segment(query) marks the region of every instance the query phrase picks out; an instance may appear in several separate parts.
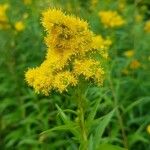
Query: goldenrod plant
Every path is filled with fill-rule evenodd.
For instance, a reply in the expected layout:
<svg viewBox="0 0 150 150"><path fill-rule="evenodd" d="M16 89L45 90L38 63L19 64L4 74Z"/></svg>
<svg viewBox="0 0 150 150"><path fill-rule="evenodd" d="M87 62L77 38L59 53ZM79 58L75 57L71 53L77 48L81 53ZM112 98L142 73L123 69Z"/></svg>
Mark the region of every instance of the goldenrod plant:
<svg viewBox="0 0 150 150"><path fill-rule="evenodd" d="M71 96L70 101L74 98L76 102L76 110L67 109L75 113L75 119L73 120L66 115L61 108L57 104L58 111L65 125L55 127L41 133L42 138L46 134L55 130L69 130L74 136L74 137L79 144L79 149L83 150L87 150L91 147L93 149L98 149L100 145L100 140L97 139L94 143L90 143L90 138L100 138L103 133L105 128L112 116L115 110L112 111L102 119L99 118L100 121L96 123L95 114L96 116L99 99L94 101L95 105L93 110L87 114L88 108L87 103L91 105L89 100L86 97L85 93L87 93L90 86L92 84L99 86L103 84L104 77L106 76L103 65L107 59L107 50L112 41L108 40L104 40L101 36L97 36L90 30L87 22L78 18L74 16L68 15L64 13L60 10L55 9L49 9L43 13L42 23L46 30L47 34L45 41L48 48L46 56L46 60L38 67L30 69L26 72L25 76L26 80L30 86L34 87L35 91L39 93L41 92L46 95L50 94L53 89L61 93L65 92L69 92L69 88L73 87L74 91L70 92ZM92 129L95 125L95 129L99 130L98 133Z"/></svg>
<svg viewBox="0 0 150 150"><path fill-rule="evenodd" d="M5 150L150 150L150 108L150 50L150 22L149 24L150 16L149 10L150 6L150 0L45 0L0 0L0 149Z"/></svg>

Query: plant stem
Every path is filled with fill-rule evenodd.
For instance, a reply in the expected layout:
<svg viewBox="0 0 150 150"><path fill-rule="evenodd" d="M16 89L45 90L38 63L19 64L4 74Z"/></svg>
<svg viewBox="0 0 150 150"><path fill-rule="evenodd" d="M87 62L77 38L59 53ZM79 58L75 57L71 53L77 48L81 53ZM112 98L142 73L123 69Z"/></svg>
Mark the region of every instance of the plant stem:
<svg viewBox="0 0 150 150"><path fill-rule="evenodd" d="M115 93L113 84L110 78L109 80L110 86L112 93L114 101L114 104L117 109L117 116L118 120L121 130L123 141L123 143L124 147L128 149L128 142L126 134L124 127L124 125L121 113L118 106L118 101Z"/></svg>
<svg viewBox="0 0 150 150"><path fill-rule="evenodd" d="M77 101L78 105L77 103L78 107L78 119L79 119L78 121L80 129L81 136L80 147L81 150L88 150L88 144L87 129L85 123L85 103L86 103L84 98L83 95L82 90L80 89L78 89L78 94Z"/></svg>

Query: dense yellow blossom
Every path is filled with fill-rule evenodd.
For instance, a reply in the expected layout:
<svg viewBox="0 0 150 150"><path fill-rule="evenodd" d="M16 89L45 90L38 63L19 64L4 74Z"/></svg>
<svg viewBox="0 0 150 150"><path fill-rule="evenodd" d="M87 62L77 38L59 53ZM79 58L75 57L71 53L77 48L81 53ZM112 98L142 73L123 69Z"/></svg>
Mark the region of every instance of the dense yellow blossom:
<svg viewBox="0 0 150 150"><path fill-rule="evenodd" d="M9 24L8 26L8 18L6 14L6 12L9 6L10 5L6 4L1 5L0 3L0 29L4 28L8 28Z"/></svg>
<svg viewBox="0 0 150 150"><path fill-rule="evenodd" d="M125 51L124 54L125 56L129 58L134 56L135 52L134 50L127 50L129 51Z"/></svg>
<svg viewBox="0 0 150 150"><path fill-rule="evenodd" d="M108 28L111 27L109 28L119 27L125 24L125 20L116 12L118 11L113 11L110 10L106 11L100 11L99 14L101 21L107 29Z"/></svg>
<svg viewBox="0 0 150 150"><path fill-rule="evenodd" d="M100 62L93 59L92 60L92 56L95 52L100 59L107 58L108 54L107 50L111 44L111 41L108 39L105 40L102 36L96 36L93 32L89 30L89 26L87 22L80 19L74 16L67 15L60 10L54 9L49 9L43 13L42 23L47 32L47 36L45 38L45 42L47 46L47 53L44 62L38 67L31 69L27 70L25 77L28 84L34 88L37 93L41 92L48 95L51 90L56 90L60 92L67 91L69 86L76 86L78 82L81 75L82 75L87 79L93 79L97 84L101 85L103 81L104 77L104 71L100 64Z"/></svg>
<svg viewBox="0 0 150 150"><path fill-rule="evenodd" d="M74 64L74 73L77 75L83 75L86 79L90 79L90 78L95 80L98 84L102 84L103 80L104 76L103 78L104 73L103 69L100 65L100 62L95 60L90 59L86 59L84 60L76 60Z"/></svg>
<svg viewBox="0 0 150 150"><path fill-rule="evenodd" d="M150 33L150 20L146 22L144 28L145 32Z"/></svg>
<svg viewBox="0 0 150 150"><path fill-rule="evenodd" d="M98 35L99 36L95 36L93 37L93 41L92 45L93 43L93 48L99 50L100 55L105 58L108 58L108 51L107 51L110 46L112 43L113 42L109 39L106 39L106 41L103 37L102 39L102 36Z"/></svg>
<svg viewBox="0 0 150 150"><path fill-rule="evenodd" d="M48 32L48 34L46 38L45 38L47 46L52 48L62 53L65 51L69 51L73 54L71 55L75 55L79 53L84 53L92 48L91 46L93 33L88 29L88 23L76 17L63 14L60 10L54 10L49 10L43 13L43 24L46 29Z"/></svg>
<svg viewBox="0 0 150 150"><path fill-rule="evenodd" d="M43 94L48 95L49 92L52 88L53 77L52 74L49 64L46 60L45 62L42 63L40 67L35 67L37 68L30 69L26 72L25 77L28 84L34 88L37 93L42 92Z"/></svg>
<svg viewBox="0 0 150 150"><path fill-rule="evenodd" d="M54 83L53 84L54 88L58 90L60 93L66 90L67 92L67 88L69 85L74 86L77 84L77 80L73 74L74 73L72 73L68 71L63 71L65 72L61 72L56 75L55 75L54 79Z"/></svg>
<svg viewBox="0 0 150 150"><path fill-rule="evenodd" d="M17 21L14 26L15 26L15 29L19 32L24 30L25 26L23 22L21 21Z"/></svg>

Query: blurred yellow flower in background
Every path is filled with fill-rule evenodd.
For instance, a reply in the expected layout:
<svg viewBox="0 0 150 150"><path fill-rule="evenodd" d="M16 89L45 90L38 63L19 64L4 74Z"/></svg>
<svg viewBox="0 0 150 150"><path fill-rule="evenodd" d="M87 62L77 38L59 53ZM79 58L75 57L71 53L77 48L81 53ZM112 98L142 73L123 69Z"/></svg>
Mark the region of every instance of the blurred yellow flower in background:
<svg viewBox="0 0 150 150"><path fill-rule="evenodd" d="M125 9L126 5L126 0L119 0L118 7L120 11L123 11Z"/></svg>
<svg viewBox="0 0 150 150"><path fill-rule="evenodd" d="M129 58L134 56L135 52L134 50L127 50L129 51L125 51L124 54L125 56Z"/></svg>
<svg viewBox="0 0 150 150"><path fill-rule="evenodd" d="M135 21L139 23L140 22L143 20L143 16L141 14L137 14L136 16L135 14Z"/></svg>
<svg viewBox="0 0 150 150"><path fill-rule="evenodd" d="M101 11L99 12L99 16L101 20L101 21L104 25L107 29L108 28L111 27L109 28L119 27L125 24L125 20L119 15L117 11L107 10L109 11Z"/></svg>
<svg viewBox="0 0 150 150"><path fill-rule="evenodd" d="M91 0L91 8L93 8L97 5L98 1L99 0Z"/></svg>
<svg viewBox="0 0 150 150"><path fill-rule="evenodd" d="M150 125L148 125L146 129L149 134L150 134Z"/></svg>
<svg viewBox="0 0 150 150"><path fill-rule="evenodd" d="M9 24L8 23L8 18L6 14L6 12L9 6L8 4L0 4L0 29L7 28L8 28Z"/></svg>
<svg viewBox="0 0 150 150"><path fill-rule="evenodd" d="M137 60L133 60L130 64L130 69L134 70L139 68L141 65L141 63Z"/></svg>
<svg viewBox="0 0 150 150"><path fill-rule="evenodd" d="M144 28L145 32L149 33L150 31L150 20L148 20L145 24Z"/></svg>
<svg viewBox="0 0 150 150"><path fill-rule="evenodd" d="M15 26L15 29L19 32L24 30L25 28L25 26L23 22L21 21L17 21L14 26Z"/></svg>

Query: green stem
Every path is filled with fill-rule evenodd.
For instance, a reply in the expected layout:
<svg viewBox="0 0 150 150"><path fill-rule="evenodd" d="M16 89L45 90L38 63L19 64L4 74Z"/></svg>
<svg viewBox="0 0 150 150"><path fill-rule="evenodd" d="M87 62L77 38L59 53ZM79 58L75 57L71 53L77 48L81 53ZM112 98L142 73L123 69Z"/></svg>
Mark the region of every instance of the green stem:
<svg viewBox="0 0 150 150"><path fill-rule="evenodd" d="M88 150L88 141L87 130L85 122L85 106L86 102L84 97L83 96L82 90L80 89L78 89L77 101L78 111L78 119L79 119L78 121L80 129L81 136L80 147L81 150Z"/></svg>
<svg viewBox="0 0 150 150"><path fill-rule="evenodd" d="M123 117L121 114L121 113L118 106L118 101L114 90L114 86L111 79L109 79L110 86L110 90L111 89L114 101L114 105L116 109L117 107L117 114L118 122L120 126L123 140L123 143L124 147L128 149L128 142L127 137L124 126Z"/></svg>

